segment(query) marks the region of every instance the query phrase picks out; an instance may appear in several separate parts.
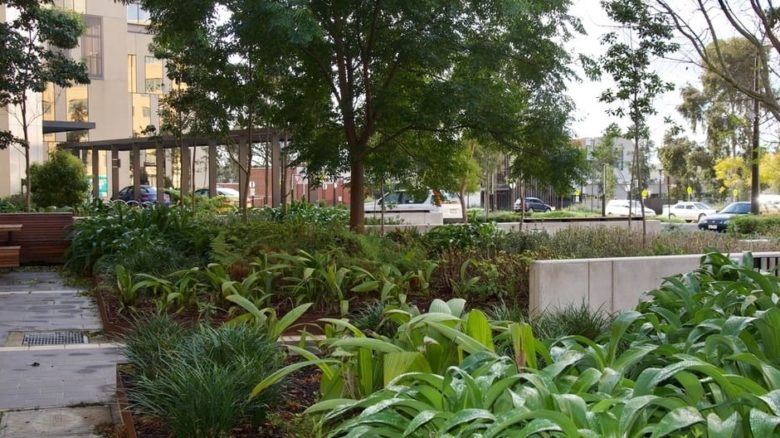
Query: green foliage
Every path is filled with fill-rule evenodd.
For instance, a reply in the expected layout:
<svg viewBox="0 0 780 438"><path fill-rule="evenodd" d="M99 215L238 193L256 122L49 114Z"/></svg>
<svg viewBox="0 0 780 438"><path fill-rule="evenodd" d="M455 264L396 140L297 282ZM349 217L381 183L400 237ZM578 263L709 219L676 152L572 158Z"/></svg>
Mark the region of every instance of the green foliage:
<svg viewBox="0 0 780 438"><path fill-rule="evenodd" d="M86 179L83 163L71 153L61 150L50 154L48 160L42 164L33 164L30 169L30 177L33 203L39 207L60 206L74 206L79 205L87 198L89 185Z"/></svg>
<svg viewBox="0 0 780 438"><path fill-rule="evenodd" d="M426 233L423 237L423 244L427 246L433 253L441 253L442 251L456 249L464 249L474 247L482 248L488 250L495 247L497 243L505 233L500 230L493 224L468 223L463 225L446 225L435 227Z"/></svg>
<svg viewBox="0 0 780 438"><path fill-rule="evenodd" d="M133 368L132 382L127 390L132 409L160 419L178 436L197 437L217 437L228 436L233 428L242 424L261 425L265 419L267 406L277 398L276 393L272 390L250 400L246 396L256 381L264 378L281 366L284 357L276 345L255 328L244 325L217 328L201 327L185 334L163 318L139 324L138 329L128 337L126 354ZM146 334L141 330L151 330L154 335Z"/></svg>
<svg viewBox="0 0 780 438"><path fill-rule="evenodd" d="M269 221L282 223L287 222L293 222L304 223L316 226L324 226L339 225L346 226L348 222L349 211L343 208L338 207L334 208L317 206L307 202L294 202L284 207L267 207L252 210L250 218L254 220Z"/></svg>
<svg viewBox="0 0 780 438"><path fill-rule="evenodd" d="M780 235L780 215L762 215L758 216L752 215L745 215L731 218L728 224L728 228L729 232L737 235L758 236L771 237L775 238Z"/></svg>
<svg viewBox="0 0 780 438"><path fill-rule="evenodd" d="M16 195L1 199L0 200L0 212L5 213L10 213L19 212L24 210L24 198L18 195Z"/></svg>
<svg viewBox="0 0 780 438"><path fill-rule="evenodd" d="M471 349L459 364L440 371L415 369L395 376L385 386L360 399L325 400L308 409L311 414L322 414L331 437L354 435L411 436L525 436L542 433L552 436L766 436L775 434L780 422L780 414L773 407L780 391L780 347L777 342L777 331L780 327L780 279L753 271L749 254L740 264L716 252L703 257L701 268L692 273L669 278L633 311L624 312L612 320L606 333L592 341L577 331L543 344L536 341L528 324L508 325L506 332L511 338L513 356L499 356L486 349Z"/></svg>
<svg viewBox="0 0 780 438"><path fill-rule="evenodd" d="M71 230L72 242L66 254L66 268L81 274L101 272L111 275L115 265L121 263L131 272L160 275L201 264L216 231L207 218L195 217L190 210L174 207L157 206L142 209L129 207L120 203L98 207L97 214L76 221Z"/></svg>

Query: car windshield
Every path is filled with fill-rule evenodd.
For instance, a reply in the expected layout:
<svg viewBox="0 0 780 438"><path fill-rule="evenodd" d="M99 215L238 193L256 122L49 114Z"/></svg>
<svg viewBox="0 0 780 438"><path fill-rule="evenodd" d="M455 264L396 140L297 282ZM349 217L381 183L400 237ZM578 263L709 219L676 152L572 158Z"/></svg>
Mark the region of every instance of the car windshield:
<svg viewBox="0 0 780 438"><path fill-rule="evenodd" d="M721 213L732 214L746 214L750 212L750 203L732 203L719 212Z"/></svg>

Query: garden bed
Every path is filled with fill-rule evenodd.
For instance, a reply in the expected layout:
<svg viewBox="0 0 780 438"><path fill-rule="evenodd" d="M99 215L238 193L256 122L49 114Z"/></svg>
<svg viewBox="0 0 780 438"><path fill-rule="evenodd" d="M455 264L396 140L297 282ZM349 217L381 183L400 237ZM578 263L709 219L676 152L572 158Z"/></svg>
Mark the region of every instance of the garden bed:
<svg viewBox="0 0 780 438"><path fill-rule="evenodd" d="M241 438L282 438L300 436L293 430L302 420L302 412L317 401L317 395L321 373L316 367L307 367L286 377L281 394L282 402L270 408L268 421L259 429L245 425L233 429L230 437ZM116 429L117 436L123 438L170 438L174 435L161 419L152 418L137 414L130 409L127 394L127 388L132 386L132 376L127 372L130 365L126 364L117 364L116 396L121 422Z"/></svg>

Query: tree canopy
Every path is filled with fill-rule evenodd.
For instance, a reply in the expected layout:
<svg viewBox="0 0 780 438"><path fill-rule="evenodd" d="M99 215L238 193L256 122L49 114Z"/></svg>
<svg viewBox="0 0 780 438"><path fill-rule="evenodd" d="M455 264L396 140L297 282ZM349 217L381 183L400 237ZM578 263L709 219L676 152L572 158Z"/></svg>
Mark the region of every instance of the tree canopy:
<svg viewBox="0 0 780 438"><path fill-rule="evenodd" d="M254 119L288 129L294 141L290 144L296 161L305 163L312 174L350 170L352 197L350 224L354 229L363 225L364 174L405 163L401 156L446 156L459 153L465 137L493 144L523 159L518 165L537 159L550 158L562 165L578 163L568 147L568 102L558 97L563 91L569 57L560 44L581 27L568 13L569 0L487 0L479 2L460 0L402 0L391 2L352 0L304 2L289 0L243 0L190 2L185 9L178 0L143 0L142 5L150 11L157 46L175 60L187 83L218 83L207 94L227 108L241 107L248 116L249 98L261 115ZM243 65L250 66L241 75L227 74L205 79L220 69L237 69ZM577 171L560 168L561 181ZM240 118L222 117L235 125Z"/></svg>
<svg viewBox="0 0 780 438"><path fill-rule="evenodd" d="M780 54L780 35L779 31L780 8L770 0L740 0L736 1L714 0L683 1L679 0L652 0L651 2L665 17L667 22L686 40L690 49L685 51L688 62L702 67L710 75L718 78L718 82L727 84L735 91L751 99L758 99L764 108L772 114L776 120L780 121L780 104L775 87L780 76L780 72L772 66L776 63L771 60ZM758 58L760 82L757 90L752 80L746 81L744 76L752 73L753 68L735 68L735 59L730 51L731 40L728 35L736 34L749 48L744 54Z"/></svg>

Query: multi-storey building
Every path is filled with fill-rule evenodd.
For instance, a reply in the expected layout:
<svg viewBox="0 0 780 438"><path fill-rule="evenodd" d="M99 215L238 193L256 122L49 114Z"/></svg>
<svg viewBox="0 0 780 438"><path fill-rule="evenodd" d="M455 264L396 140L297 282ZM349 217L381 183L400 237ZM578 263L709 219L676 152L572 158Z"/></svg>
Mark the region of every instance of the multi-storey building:
<svg viewBox="0 0 780 438"><path fill-rule="evenodd" d="M616 138L613 143L617 153L617 163L610 171L614 174L615 188L614 199L627 199L629 187L631 183L632 169L634 162L634 141L626 138ZM594 173L581 188L582 202L591 202L600 205L600 187L603 179ZM650 194L650 198L665 197L666 183L662 179L660 171L651 166L649 177L645 179L645 185ZM586 150L588 161L592 160L594 150L603 139L599 137L577 138L574 142Z"/></svg>
<svg viewBox="0 0 780 438"><path fill-rule="evenodd" d="M109 0L55 0L55 7L76 12L83 16L85 29L78 48L71 51L72 58L83 60L87 66L92 83L63 89L50 85L42 95L30 97L35 119L30 127L31 137L31 158L33 162L42 162L58 142L106 140L139 136L150 125L159 126L158 110L161 98L171 85L166 77L163 62L153 56L149 49L152 38L148 31L148 14L136 4L126 5ZM0 197L21 192L24 175L24 152L13 147L0 151ZM130 160L127 152L121 152L119 162L112 163L110 153L101 150L99 158L100 197L110 196L111 165L118 165L120 185L130 184ZM22 133L14 108L0 109L0 130L10 129L17 134ZM0 20L12 19L15 11L4 5L0 7ZM154 150L147 151L141 163L155 163ZM146 170L151 184L156 180L155 167L150 165ZM82 158L85 163L91 163L91 151L84 151ZM87 174L92 174L92 165L86 165Z"/></svg>

